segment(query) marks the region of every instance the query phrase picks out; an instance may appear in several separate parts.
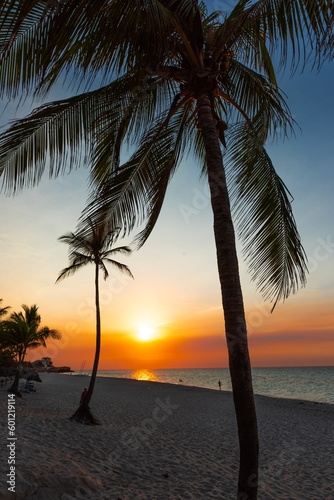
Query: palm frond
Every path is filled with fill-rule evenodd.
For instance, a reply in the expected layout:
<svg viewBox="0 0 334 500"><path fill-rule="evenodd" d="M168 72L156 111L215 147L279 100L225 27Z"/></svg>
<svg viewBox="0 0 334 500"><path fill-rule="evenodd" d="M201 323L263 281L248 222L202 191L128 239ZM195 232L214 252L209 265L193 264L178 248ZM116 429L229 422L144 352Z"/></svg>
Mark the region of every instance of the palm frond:
<svg viewBox="0 0 334 500"><path fill-rule="evenodd" d="M128 275L129 277L134 278L134 277L127 265L123 264L119 262L109 258L105 258L106 263L107 262L116 268L121 272Z"/></svg>
<svg viewBox="0 0 334 500"><path fill-rule="evenodd" d="M237 61L232 61L229 77L230 83L230 89L225 99L227 103L230 97L229 117L236 122L240 121L240 113L238 118L235 113L241 110L244 117L247 116L254 122L261 116L263 128L266 127L266 134L262 136L264 141L267 137L275 138L279 133L283 138L288 136L293 132L294 122L291 113L283 95L279 88L273 84L264 76Z"/></svg>
<svg viewBox="0 0 334 500"><path fill-rule="evenodd" d="M99 113L103 112L104 103L106 98L107 89L103 88L96 91L49 104L43 105L26 118L17 121L6 131L0 136L0 175L3 180L3 187L5 191L14 193L21 188L37 185L49 163L49 177L56 177L60 174L70 170L83 163L89 152L89 135L91 131L91 124Z"/></svg>
<svg viewBox="0 0 334 500"><path fill-rule="evenodd" d="M10 98L21 94L23 90L28 91L36 86L40 80L41 74L43 70L43 56L42 49L46 33L48 33L50 26L50 19L54 10L46 8L46 3L34 0L27 1L7 0L2 0L0 8L0 95L4 93Z"/></svg>
<svg viewBox="0 0 334 500"><path fill-rule="evenodd" d="M321 52L321 54L323 50L325 56L325 60L332 60L333 58L334 42L334 35L333 31L334 25L334 10L332 6L332 13L331 15L324 34L323 38L320 43Z"/></svg>
<svg viewBox="0 0 334 500"><path fill-rule="evenodd" d="M145 226L135 238L135 243L139 249L144 244L150 235L158 219L164 200L168 185L173 175L179 164L181 157L184 161L191 150L196 139L198 131L196 124L195 103L191 101L185 103L182 108L177 109L172 119L168 125L168 131L173 141L170 146L169 158L164 166L159 164L159 156L154 160L159 168L156 170L155 181L149 188L147 192L147 200L146 202L147 210ZM198 157L198 150L195 149L192 157L201 160L201 156Z"/></svg>
<svg viewBox="0 0 334 500"><path fill-rule="evenodd" d="M275 171L274 167L264 147L257 142L257 135L250 129L249 125L241 124L234 129L230 137L226 157L229 173L229 180L232 184L231 196L239 235L243 244L243 252L248 263L252 278L265 298L273 301L273 309L279 300L287 298L291 293L295 293L299 287L305 285L307 269L306 258L291 209L290 194L285 185Z"/></svg>
<svg viewBox="0 0 334 500"><path fill-rule="evenodd" d="M103 257L106 258L117 253L122 253L120 254L128 255L132 253L132 251L130 247L128 246L121 246L119 247L115 247L105 251L104 253L103 251Z"/></svg>
<svg viewBox="0 0 334 500"><path fill-rule="evenodd" d="M91 182L95 184L103 179L113 165L118 165L121 145L125 138L138 137L144 127L151 122L162 107L162 100L173 91L170 86L159 82L142 84L142 75L133 72L100 89L67 99L43 105L26 118L16 122L0 136L0 174L3 180L3 189L9 193L15 193L20 189L38 184L47 166L51 178L84 164L94 149L94 157L92 167ZM144 93L138 98L139 91Z"/></svg>
<svg viewBox="0 0 334 500"><path fill-rule="evenodd" d="M155 179L156 171L162 171L173 155L171 145L173 137L159 122L148 131L140 147L128 162L124 164L99 188L98 192L94 191L91 195L90 202L81 219L84 226L87 216L95 221L109 217L112 226L122 226L125 235L129 233L136 225L142 223L146 216L146 203L147 193Z"/></svg>
<svg viewBox="0 0 334 500"><path fill-rule="evenodd" d="M85 261L78 263L73 263L69 266L61 270L59 273L56 283L61 281L64 279L73 275L79 270L86 265L92 261L85 260Z"/></svg>
<svg viewBox="0 0 334 500"><path fill-rule="evenodd" d="M303 66L311 57L320 59L327 56L321 45L331 14L331 2L323 1L319 1L315 2L311 1L299 0L292 1L288 0L259 0L245 10L246 20L244 26L247 30L253 29L257 33L263 33L263 38L268 44L268 49L270 53L278 53L281 67L284 69L289 62L293 72L301 65Z"/></svg>
<svg viewBox="0 0 334 500"><path fill-rule="evenodd" d="M183 0L178 2L151 0L141 0L137 2L124 2L124 0L67 0L47 9L45 2L34 0L17 1L5 0L2 12L6 14L0 22L0 39L2 51L2 86L8 91L17 94L20 88L33 88L38 82L41 91L45 92L61 76L67 75L79 84L84 80L92 83L98 78L109 82L115 72L120 74L135 66L157 63L162 52L167 51L170 36L174 29L172 21L178 18L191 20L198 10L192 0ZM28 69L24 63L24 54L31 62Z"/></svg>
<svg viewBox="0 0 334 500"><path fill-rule="evenodd" d="M98 188L119 165L121 148L124 142L131 146L138 144L138 139L163 111L173 99L174 87L162 79L144 78L140 74L124 76L119 83L115 82L112 86L114 99L109 101L104 113L94 125L96 130L94 134L94 149L91 168L90 185Z"/></svg>
<svg viewBox="0 0 334 500"><path fill-rule="evenodd" d="M48 164L50 177L56 177L61 174L85 163L85 159L89 154L95 130L99 128L99 119L105 120L106 107L109 102L116 99L114 91L119 91L119 86L124 86L123 81L121 84L113 85L67 99L46 104L35 110L31 115L24 119L16 121L11 127L0 136L0 175L3 180L3 189L8 192L15 192L20 189L38 184Z"/></svg>
<svg viewBox="0 0 334 500"><path fill-rule="evenodd" d="M122 226L124 235L130 233L134 228L145 222L145 227L136 238L136 244L140 247L145 242L152 230L160 212L169 181L174 172L180 158L192 142L192 134L183 133L187 127L194 132L194 124L195 118L192 103L187 103L179 109L176 104L174 113L169 112L165 118L161 117L147 132L143 138L140 146L134 155L113 174L107 182L91 195L91 201L82 216L83 224L87 216L94 218L109 217L113 226Z"/></svg>
<svg viewBox="0 0 334 500"><path fill-rule="evenodd" d="M38 336L44 339L45 340L49 340L47 339L51 338L55 340L60 340L62 335L61 334L58 330L54 329L50 329L49 327L41 327L38 331Z"/></svg>
<svg viewBox="0 0 334 500"><path fill-rule="evenodd" d="M68 233L58 238L58 240L69 245L70 250L69 251L69 255L71 260L75 259L78 256L82 255L82 258L87 258L91 255L92 251L92 242L86 238L82 235L77 233Z"/></svg>

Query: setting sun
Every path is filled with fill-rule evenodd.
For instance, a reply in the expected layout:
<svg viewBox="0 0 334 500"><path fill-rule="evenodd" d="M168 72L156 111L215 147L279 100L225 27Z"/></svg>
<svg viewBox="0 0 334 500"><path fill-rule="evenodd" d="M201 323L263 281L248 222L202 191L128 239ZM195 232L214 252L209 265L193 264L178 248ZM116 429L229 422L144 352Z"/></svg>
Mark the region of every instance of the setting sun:
<svg viewBox="0 0 334 500"><path fill-rule="evenodd" d="M137 333L137 337L140 341L145 342L152 340L153 337L155 332L154 328L149 324L147 323L142 323L138 326Z"/></svg>

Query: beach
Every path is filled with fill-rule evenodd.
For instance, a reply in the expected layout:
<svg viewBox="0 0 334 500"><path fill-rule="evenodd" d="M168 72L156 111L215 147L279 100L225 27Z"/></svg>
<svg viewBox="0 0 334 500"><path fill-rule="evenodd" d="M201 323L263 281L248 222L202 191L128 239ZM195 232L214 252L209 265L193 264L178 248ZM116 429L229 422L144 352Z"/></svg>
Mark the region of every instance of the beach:
<svg viewBox="0 0 334 500"><path fill-rule="evenodd" d="M8 394L5 388L0 388L1 422L0 499L66 500L75 499L100 500L182 500L236 499L238 468L238 446L235 417L231 393L227 392L186 386L122 379L98 378L90 407L102 425L91 427L68 420L77 408L82 390L89 382L89 377L42 373L42 383L35 383L37 392L15 399L15 424L14 435L9 436L8 421ZM334 500L334 405L289 399L256 396L260 444L260 462L259 499ZM15 484L15 493L8 490L9 458L16 460L11 478Z"/></svg>

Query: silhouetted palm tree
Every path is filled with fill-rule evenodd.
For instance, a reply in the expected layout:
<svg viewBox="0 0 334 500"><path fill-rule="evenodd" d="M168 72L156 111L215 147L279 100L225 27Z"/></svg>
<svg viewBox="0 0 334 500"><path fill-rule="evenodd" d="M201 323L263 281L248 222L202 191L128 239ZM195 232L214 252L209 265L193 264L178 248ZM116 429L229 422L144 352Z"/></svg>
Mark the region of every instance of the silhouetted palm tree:
<svg viewBox="0 0 334 500"><path fill-rule="evenodd" d="M98 368L101 344L101 324L99 294L99 271L103 272L105 281L109 275L105 264L110 264L120 271L125 273L132 277L132 273L127 266L111 258L117 254L129 254L131 251L129 247L123 246L113 248L114 243L118 235L119 230L110 230L107 224L99 224L95 225L90 221L88 221L88 230L84 234L79 232L66 234L60 237L59 240L69 245L69 257L70 265L61 271L56 282L58 282L67 277L72 275L90 263L95 265L95 296L96 318L96 347L93 367L87 394L77 410L72 416L71 419L81 422L91 424L98 424L97 420L92 414L90 410L89 405L93 392Z"/></svg>
<svg viewBox="0 0 334 500"><path fill-rule="evenodd" d="M47 91L64 72L77 82L87 81L87 87L102 78L102 87L61 101L41 106L28 117L15 123L1 138L0 164L5 188L10 192L37 183L47 164L53 176L79 165L85 153L91 164L92 204L87 212L93 217L107 211L114 227L122 226L126 232L145 222L137 240L139 246L145 242L158 218L168 184L181 159L191 150L202 166L210 187L218 268L223 304L230 369L240 444L239 494L257 498L258 440L244 309L230 204L232 198L236 222L253 278L265 297L273 300L273 306L305 283L306 266L304 253L292 213L289 192L278 175L264 147L265 142L281 133L286 136L294 123L277 83L274 62L284 67L288 61L293 71L310 56L330 55L322 41L331 39L330 23L332 1L278 0L238 1L230 13L214 12L209 15L204 4L195 0L69 0L51 4L38 2L31 6L7 0L3 9L5 16L2 44L3 50L1 88L14 97L23 88ZM138 148L127 163L120 167L120 149L125 139ZM229 191L221 151L226 142L228 146L225 163L228 173ZM23 53L30 62L28 66L22 63Z"/></svg>
<svg viewBox="0 0 334 500"><path fill-rule="evenodd" d="M6 347L3 343L3 337L2 333L3 323L2 317L5 316L10 308L10 306L5 306L7 307L0 307L0 365L4 364L6 366L10 366L14 364L15 362L15 354L12 348L10 348ZM0 299L0 305L3 300L4 299Z"/></svg>
<svg viewBox="0 0 334 500"><path fill-rule="evenodd" d="M22 306L23 312L15 312L10 315L9 319L2 322L2 329L1 333L2 341L2 345L11 349L17 357L17 367L14 381L9 391L20 395L18 384L19 386L20 371L26 355L27 350L42 347L46 347L46 340L53 339L59 340L62 336L57 330L46 327L40 327L41 317L38 313L38 309L37 305L28 306L24 304Z"/></svg>
<svg viewBox="0 0 334 500"><path fill-rule="evenodd" d="M7 313L10 308L10 306L5 306L7 307L0 307L0 320L1 322L1 317L5 315L6 313L7 315ZM4 299L0 299L0 305L3 300Z"/></svg>

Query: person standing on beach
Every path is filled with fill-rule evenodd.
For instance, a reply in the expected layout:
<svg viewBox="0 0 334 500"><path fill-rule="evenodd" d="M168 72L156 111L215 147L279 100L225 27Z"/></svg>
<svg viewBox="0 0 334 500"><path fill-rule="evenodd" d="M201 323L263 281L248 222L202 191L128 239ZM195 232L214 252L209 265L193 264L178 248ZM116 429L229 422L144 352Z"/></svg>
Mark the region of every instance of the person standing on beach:
<svg viewBox="0 0 334 500"><path fill-rule="evenodd" d="M220 378L218 382L219 390L221 390L221 383Z"/></svg>
<svg viewBox="0 0 334 500"><path fill-rule="evenodd" d="M82 404L84 400L88 390L87 387L85 387L81 395L80 400L80 405Z"/></svg>

